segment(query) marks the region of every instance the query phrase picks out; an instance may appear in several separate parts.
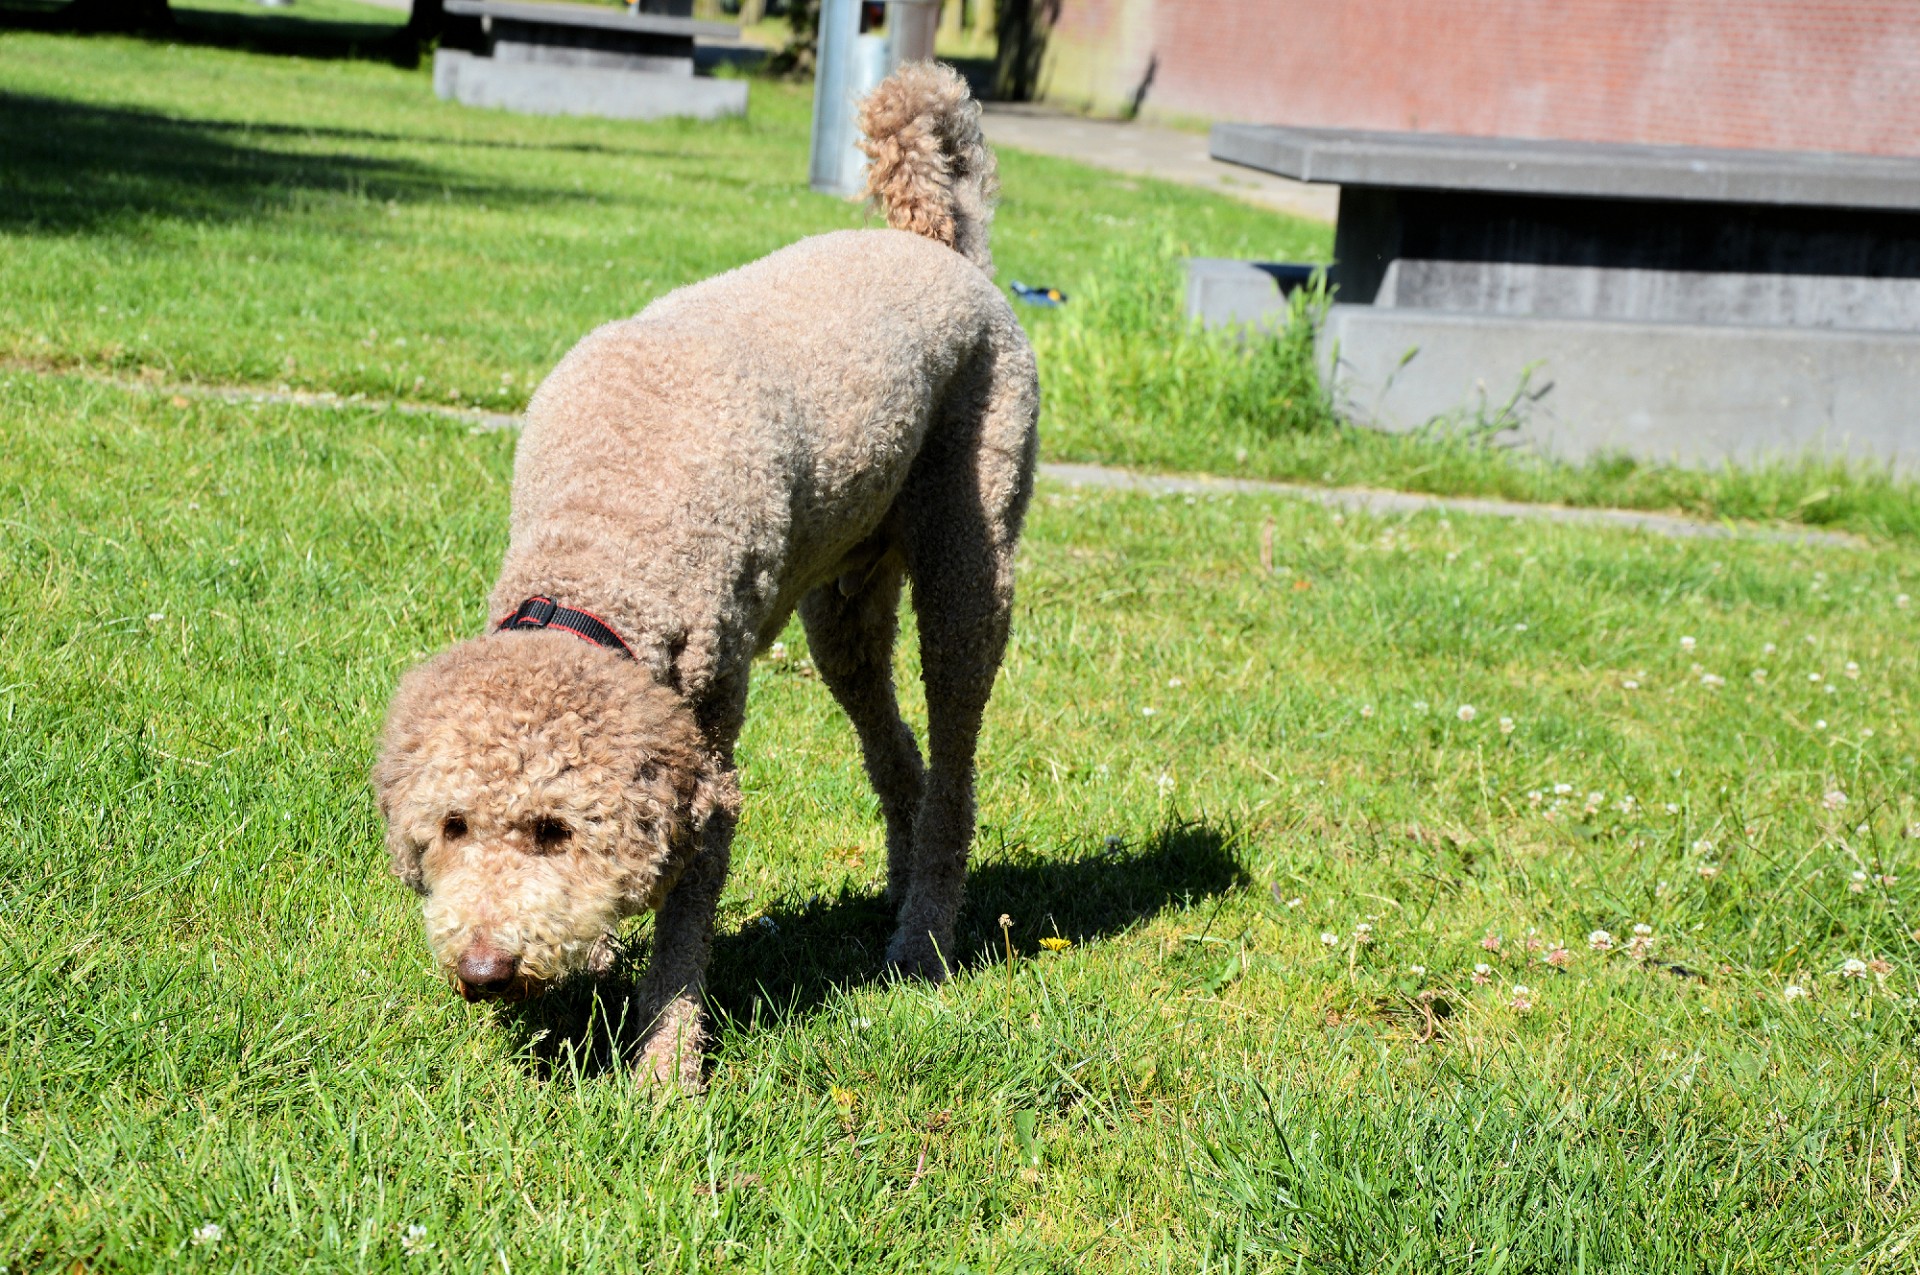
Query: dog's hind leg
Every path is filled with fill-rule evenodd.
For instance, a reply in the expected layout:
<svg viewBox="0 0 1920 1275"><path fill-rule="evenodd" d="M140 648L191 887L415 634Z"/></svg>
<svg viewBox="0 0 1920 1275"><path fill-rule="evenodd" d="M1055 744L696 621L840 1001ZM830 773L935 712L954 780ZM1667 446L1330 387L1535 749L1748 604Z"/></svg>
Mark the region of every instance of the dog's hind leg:
<svg viewBox="0 0 1920 1275"><path fill-rule="evenodd" d="M975 825L974 764L978 735L1009 632L1015 546L1031 489L1037 401L1030 354L1023 341L981 377L938 425L902 494L903 540L919 629L928 717L928 769L914 837L913 855L887 960L905 973L941 979L955 963L954 928L964 891L966 864Z"/></svg>
<svg viewBox="0 0 1920 1275"><path fill-rule="evenodd" d="M838 582L830 582L808 593L798 607L807 631L813 663L853 724L860 742L866 771L878 797L886 825L889 896L897 906L907 893L914 827L921 801L924 769L917 742L899 712L892 668L903 567L896 557L880 558L862 578L847 577L851 594Z"/></svg>

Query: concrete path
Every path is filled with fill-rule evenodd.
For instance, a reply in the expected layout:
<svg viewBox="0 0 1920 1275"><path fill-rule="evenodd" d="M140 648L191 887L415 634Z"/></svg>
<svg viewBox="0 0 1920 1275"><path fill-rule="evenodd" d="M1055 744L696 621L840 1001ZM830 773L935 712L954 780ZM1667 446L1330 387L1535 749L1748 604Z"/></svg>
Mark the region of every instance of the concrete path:
<svg viewBox="0 0 1920 1275"><path fill-rule="evenodd" d="M1147 474L1090 464L1042 463L1039 477L1059 483L1167 495L1253 495L1310 501L1328 507L1381 517L1428 511L1590 525L1641 531L1676 538L1739 539L1834 547L1863 547L1866 542L1844 533L1798 528L1711 522L1674 515L1622 509L1577 507L1464 497L1447 497L1360 487L1320 487L1305 484L1196 476Z"/></svg>
<svg viewBox="0 0 1920 1275"><path fill-rule="evenodd" d="M1360 487L1323 487L1300 483L1190 475L1162 475L1082 463L1041 463L1039 478L1062 485L1167 495L1239 495L1309 501L1327 507L1375 516L1390 516L1429 511L1606 527L1678 538L1737 539L1844 548L1864 547L1866 542L1849 534L1800 528L1711 522L1676 515L1622 509L1574 507L1465 497L1447 497ZM179 399L291 405L317 409L379 411L444 418L465 423L475 432L514 429L522 422L518 415L467 408L286 389L160 383L82 371L49 372L45 369L0 362L0 369L39 375L74 376L127 391Z"/></svg>
<svg viewBox="0 0 1920 1275"><path fill-rule="evenodd" d="M987 103L984 108L984 127L989 143L1077 161L1130 175L1147 176L1191 186L1291 214L1329 223L1336 219L1338 187L1298 182L1209 159L1207 136L1151 124L1082 118L1027 104Z"/></svg>

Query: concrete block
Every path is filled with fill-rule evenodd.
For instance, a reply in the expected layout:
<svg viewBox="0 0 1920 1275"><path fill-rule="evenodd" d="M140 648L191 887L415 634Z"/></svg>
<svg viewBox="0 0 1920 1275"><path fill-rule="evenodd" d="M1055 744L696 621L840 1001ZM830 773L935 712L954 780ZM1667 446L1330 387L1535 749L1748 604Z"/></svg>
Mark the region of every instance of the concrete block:
<svg viewBox="0 0 1920 1275"><path fill-rule="evenodd" d="M434 57L435 94L471 106L503 109L531 114L580 115L639 120L671 117L716 118L746 114L748 87L744 81L643 73L629 70L499 60L441 48Z"/></svg>
<svg viewBox="0 0 1920 1275"><path fill-rule="evenodd" d="M1516 439L1548 455L1574 460L1612 451L1645 460L1697 465L1814 453L1889 463L1906 473L1920 472L1920 334L1509 317L1334 304L1321 334L1322 361L1342 414L1361 424L1394 431L1414 430L1436 421L1470 424L1507 416L1518 423Z"/></svg>
<svg viewBox="0 0 1920 1275"><path fill-rule="evenodd" d="M1254 262L1229 259L1192 258L1186 260L1186 316L1209 327L1249 325L1266 331L1282 326L1287 316L1287 293L1309 282L1316 268L1304 265Z"/></svg>

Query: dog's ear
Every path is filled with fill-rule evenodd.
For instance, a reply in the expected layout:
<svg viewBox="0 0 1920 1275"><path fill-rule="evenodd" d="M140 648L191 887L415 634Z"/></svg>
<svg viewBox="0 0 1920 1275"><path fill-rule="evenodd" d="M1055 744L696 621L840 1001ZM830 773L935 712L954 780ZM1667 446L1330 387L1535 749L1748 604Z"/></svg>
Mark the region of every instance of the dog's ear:
<svg viewBox="0 0 1920 1275"><path fill-rule="evenodd" d="M419 777L422 736L417 689L424 675L422 665L403 677L390 706L379 753L370 777L384 828L392 873L416 893L425 894L421 861L425 846L411 834L408 817L409 796Z"/></svg>
<svg viewBox="0 0 1920 1275"><path fill-rule="evenodd" d="M385 826L385 839L390 858L390 867L395 876L416 893L425 894L421 861L425 846L411 836L399 811L403 789L413 770L403 756L397 755L390 744L389 749L383 753L373 769L372 781L380 814Z"/></svg>

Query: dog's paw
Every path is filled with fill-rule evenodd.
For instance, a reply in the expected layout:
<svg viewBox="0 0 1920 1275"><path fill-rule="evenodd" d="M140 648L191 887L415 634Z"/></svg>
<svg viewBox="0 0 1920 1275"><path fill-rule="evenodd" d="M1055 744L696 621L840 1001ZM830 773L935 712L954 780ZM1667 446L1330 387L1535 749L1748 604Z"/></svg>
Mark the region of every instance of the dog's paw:
<svg viewBox="0 0 1920 1275"><path fill-rule="evenodd" d="M697 1096L705 1091L705 1050L707 1038L702 1015L697 1007L675 1002L659 1015L653 1028L644 1039L634 1063L635 1076L643 1081L673 1088L687 1096Z"/></svg>
<svg viewBox="0 0 1920 1275"><path fill-rule="evenodd" d="M706 1086L703 1051L680 1044L656 1040L648 1044L637 1062L636 1073L641 1080L677 1091L685 1097L697 1097L705 1092Z"/></svg>
<svg viewBox="0 0 1920 1275"><path fill-rule="evenodd" d="M929 933L900 931L890 942L886 957L887 965L902 977L922 979L937 983L945 981L951 972L948 962L943 958L941 948Z"/></svg>

